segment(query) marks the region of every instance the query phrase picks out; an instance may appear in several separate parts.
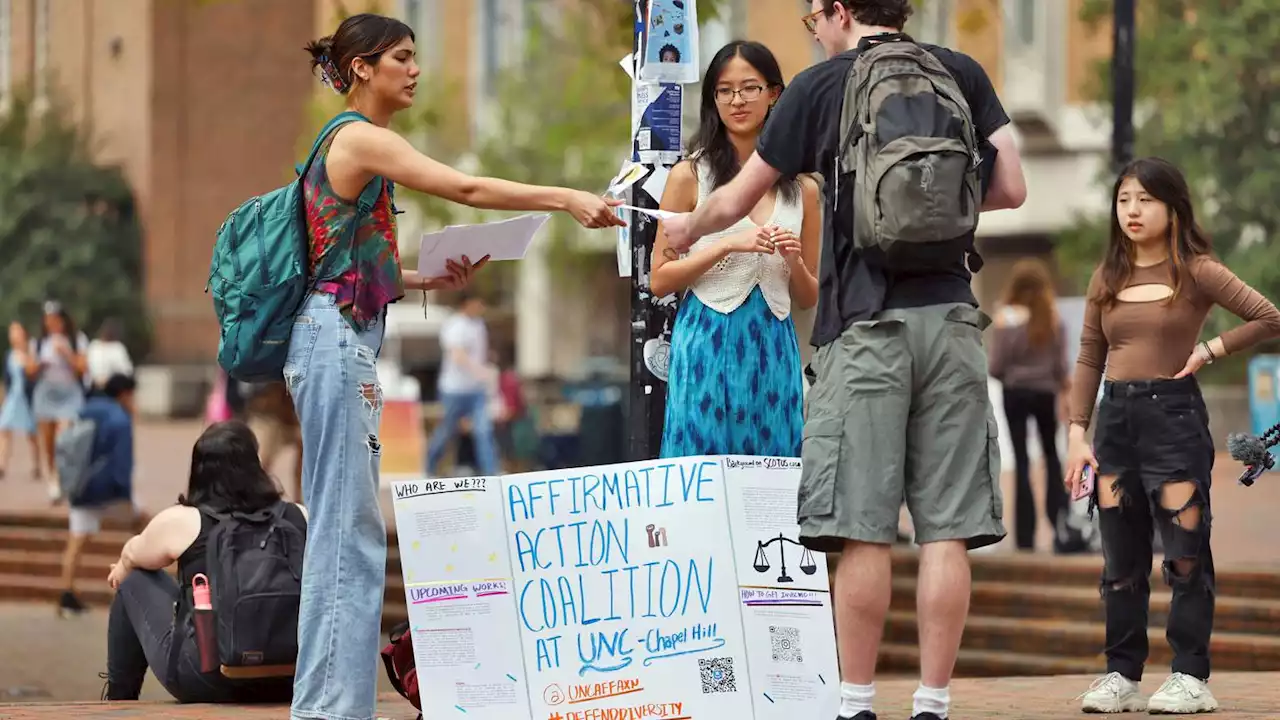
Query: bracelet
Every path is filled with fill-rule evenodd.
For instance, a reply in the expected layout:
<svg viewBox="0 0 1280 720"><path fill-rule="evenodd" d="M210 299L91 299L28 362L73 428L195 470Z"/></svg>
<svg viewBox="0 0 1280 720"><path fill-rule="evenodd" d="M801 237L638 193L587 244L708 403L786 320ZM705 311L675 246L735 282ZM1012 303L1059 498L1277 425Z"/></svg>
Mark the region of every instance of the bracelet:
<svg viewBox="0 0 1280 720"><path fill-rule="evenodd" d="M1201 351L1202 356L1205 360L1205 364L1211 364L1216 360L1216 356L1207 342L1199 342L1197 349Z"/></svg>

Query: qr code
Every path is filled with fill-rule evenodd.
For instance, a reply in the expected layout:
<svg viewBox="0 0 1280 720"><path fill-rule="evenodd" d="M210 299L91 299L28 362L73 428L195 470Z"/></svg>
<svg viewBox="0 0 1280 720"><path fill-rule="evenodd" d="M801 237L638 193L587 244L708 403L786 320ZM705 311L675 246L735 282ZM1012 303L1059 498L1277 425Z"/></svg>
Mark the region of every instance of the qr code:
<svg viewBox="0 0 1280 720"><path fill-rule="evenodd" d="M701 678L702 693L706 694L721 693L733 693L737 691L732 657L698 659Z"/></svg>
<svg viewBox="0 0 1280 720"><path fill-rule="evenodd" d="M801 647L799 630L793 627L777 626L770 626L769 630L771 643L772 658L774 662L803 663L803 657Z"/></svg>

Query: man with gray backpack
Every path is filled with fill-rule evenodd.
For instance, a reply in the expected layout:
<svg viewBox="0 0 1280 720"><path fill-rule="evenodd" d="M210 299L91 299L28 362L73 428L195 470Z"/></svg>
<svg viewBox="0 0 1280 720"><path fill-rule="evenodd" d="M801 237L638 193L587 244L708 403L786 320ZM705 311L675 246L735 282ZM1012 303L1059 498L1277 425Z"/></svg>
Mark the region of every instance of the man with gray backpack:
<svg viewBox="0 0 1280 720"><path fill-rule="evenodd" d="M136 384L132 377L117 374L109 377L100 392L87 399L78 419L60 432L55 443L55 460L61 500L68 504L69 534L62 561L62 581L64 590L59 599L59 614L64 617L81 613L86 608L75 594L74 587L80 556L89 538L100 531L103 520L125 520L137 523L141 519L132 498L132 478L134 470L133 400Z"/></svg>
<svg viewBox="0 0 1280 720"><path fill-rule="evenodd" d="M912 11L911 0L812 0L802 20L830 57L796 76L778 101L754 152L733 180L712 194L693 212L663 221L669 246L681 253L700 237L724 229L748 214L782 175L817 172L824 176L824 218L819 301L812 343L817 348L808 374L814 383L808 395L798 507L802 543L814 550L839 553L833 598L841 663L841 719L873 720L875 663L890 598L890 546L896 540L900 507L905 498L920 548L918 595L921 682L914 699L915 720L946 719L950 704L949 686L968 610L970 579L967 550L994 544L1004 537L997 426L989 397L982 333L991 320L979 310L969 282L982 263L972 245L980 211L1020 207L1027 195L1018 152L1007 116L984 69L972 58L952 50L916 42L902 31Z"/></svg>

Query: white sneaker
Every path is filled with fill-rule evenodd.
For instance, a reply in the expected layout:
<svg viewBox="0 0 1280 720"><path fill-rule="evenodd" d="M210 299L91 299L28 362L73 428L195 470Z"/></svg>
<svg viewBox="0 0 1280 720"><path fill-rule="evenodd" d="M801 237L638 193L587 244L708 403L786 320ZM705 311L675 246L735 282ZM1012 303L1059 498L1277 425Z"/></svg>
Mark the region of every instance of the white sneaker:
<svg viewBox="0 0 1280 720"><path fill-rule="evenodd" d="M1082 700L1082 711L1086 713L1106 713L1139 712L1145 711L1148 705L1139 692L1139 685L1117 672L1112 672L1095 680L1087 691L1080 696Z"/></svg>
<svg viewBox="0 0 1280 720"><path fill-rule="evenodd" d="M1192 676L1181 673L1173 673L1164 683L1156 693L1152 695L1148 704L1148 711L1153 714L1186 714L1206 712L1212 712L1218 709L1218 703L1208 688L1207 683Z"/></svg>

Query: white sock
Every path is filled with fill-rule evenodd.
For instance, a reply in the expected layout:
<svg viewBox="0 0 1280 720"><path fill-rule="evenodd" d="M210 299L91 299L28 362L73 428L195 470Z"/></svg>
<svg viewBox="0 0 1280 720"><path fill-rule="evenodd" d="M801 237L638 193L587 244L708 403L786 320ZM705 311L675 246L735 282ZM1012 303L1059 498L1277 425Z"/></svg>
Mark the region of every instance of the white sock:
<svg viewBox="0 0 1280 720"><path fill-rule="evenodd" d="M840 718L852 718L860 712L872 711L872 705L875 693L874 683L867 685L859 685L841 682L841 707L839 713Z"/></svg>
<svg viewBox="0 0 1280 720"><path fill-rule="evenodd" d="M930 688L920 684L913 697L913 716L927 712L932 713L944 719L948 717L949 705L949 688Z"/></svg>

